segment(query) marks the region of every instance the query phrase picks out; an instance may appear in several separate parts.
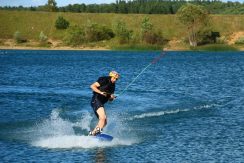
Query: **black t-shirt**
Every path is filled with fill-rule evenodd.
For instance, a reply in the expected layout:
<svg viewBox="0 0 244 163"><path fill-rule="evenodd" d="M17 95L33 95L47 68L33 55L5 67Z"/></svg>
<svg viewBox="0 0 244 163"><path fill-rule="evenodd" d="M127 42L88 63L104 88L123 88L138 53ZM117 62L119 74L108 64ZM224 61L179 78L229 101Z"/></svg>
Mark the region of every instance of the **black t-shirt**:
<svg viewBox="0 0 244 163"><path fill-rule="evenodd" d="M93 92L94 96L102 103L104 104L105 103L109 100L111 94L113 94L115 90L115 83L112 83L111 81L111 77L107 76L109 77L105 76L107 77L100 77L97 81L100 85L101 86L97 88L100 90L100 91L108 93L106 97L102 95L95 92Z"/></svg>

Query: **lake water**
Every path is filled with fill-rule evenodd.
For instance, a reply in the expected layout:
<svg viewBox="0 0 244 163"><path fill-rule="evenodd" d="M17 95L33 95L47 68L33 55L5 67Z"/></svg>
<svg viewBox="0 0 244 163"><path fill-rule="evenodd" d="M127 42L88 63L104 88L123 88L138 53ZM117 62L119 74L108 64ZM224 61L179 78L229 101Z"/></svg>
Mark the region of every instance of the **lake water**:
<svg viewBox="0 0 244 163"><path fill-rule="evenodd" d="M113 102L105 105L108 118L108 124L104 132L114 136L113 142L99 142L87 136L88 131L95 126L97 120L90 106L91 92L90 85L101 76L105 76L112 70L116 70L122 74L116 85L116 93L120 92L156 57L162 52L128 52L106 51L35 51L13 50L0 50L0 162L244 162L244 52L217 53L211 52L169 52L155 64L151 65L126 91Z"/></svg>

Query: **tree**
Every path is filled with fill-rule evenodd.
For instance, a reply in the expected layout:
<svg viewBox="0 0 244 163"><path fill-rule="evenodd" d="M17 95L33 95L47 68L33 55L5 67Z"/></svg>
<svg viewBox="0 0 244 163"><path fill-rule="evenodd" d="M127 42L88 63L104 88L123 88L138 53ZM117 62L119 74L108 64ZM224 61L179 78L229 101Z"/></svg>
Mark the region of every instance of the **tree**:
<svg viewBox="0 0 244 163"><path fill-rule="evenodd" d="M126 2L127 1L119 0L118 5L118 12L121 13L128 13L128 11Z"/></svg>
<svg viewBox="0 0 244 163"><path fill-rule="evenodd" d="M188 38L190 45L194 47L197 46L197 42L198 38L197 33L204 27L208 24L210 19L207 10L202 6L190 4L187 4L183 6L178 10L177 15L178 18L181 23L186 26L188 34Z"/></svg>
<svg viewBox="0 0 244 163"><path fill-rule="evenodd" d="M153 25L150 21L149 17L144 17L141 23L141 37L142 41L143 41L148 44L161 44L163 42L163 38L161 32L157 32L157 34L153 29Z"/></svg>
<svg viewBox="0 0 244 163"><path fill-rule="evenodd" d="M125 22L118 20L120 21L117 21L114 25L114 29L116 37L118 37L119 41L120 44L129 43L129 42L132 37L132 35L133 31L128 29L125 23Z"/></svg>
<svg viewBox="0 0 244 163"><path fill-rule="evenodd" d="M141 24L141 31L143 35L144 33L152 31L153 27L152 23L150 21L149 17L144 17Z"/></svg>
<svg viewBox="0 0 244 163"><path fill-rule="evenodd" d="M55 0L48 0L47 6L48 10L48 11L53 12L57 11L57 2L56 4Z"/></svg>

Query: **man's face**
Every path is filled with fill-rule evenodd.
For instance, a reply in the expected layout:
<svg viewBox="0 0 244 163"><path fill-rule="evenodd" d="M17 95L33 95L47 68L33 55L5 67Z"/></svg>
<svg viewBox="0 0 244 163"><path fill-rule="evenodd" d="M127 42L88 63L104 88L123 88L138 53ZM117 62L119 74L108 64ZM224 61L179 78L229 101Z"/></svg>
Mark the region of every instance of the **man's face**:
<svg viewBox="0 0 244 163"><path fill-rule="evenodd" d="M115 77L111 77L111 82L114 83L119 79Z"/></svg>

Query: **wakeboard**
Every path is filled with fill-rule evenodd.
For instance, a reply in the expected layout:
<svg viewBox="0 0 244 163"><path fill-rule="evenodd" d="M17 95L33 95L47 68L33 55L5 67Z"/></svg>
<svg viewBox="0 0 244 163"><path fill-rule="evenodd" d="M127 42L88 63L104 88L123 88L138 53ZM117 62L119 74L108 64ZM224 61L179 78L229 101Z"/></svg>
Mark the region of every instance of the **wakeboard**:
<svg viewBox="0 0 244 163"><path fill-rule="evenodd" d="M107 134L101 133L102 134L98 134L94 137L101 141L112 141L113 139L113 137Z"/></svg>

